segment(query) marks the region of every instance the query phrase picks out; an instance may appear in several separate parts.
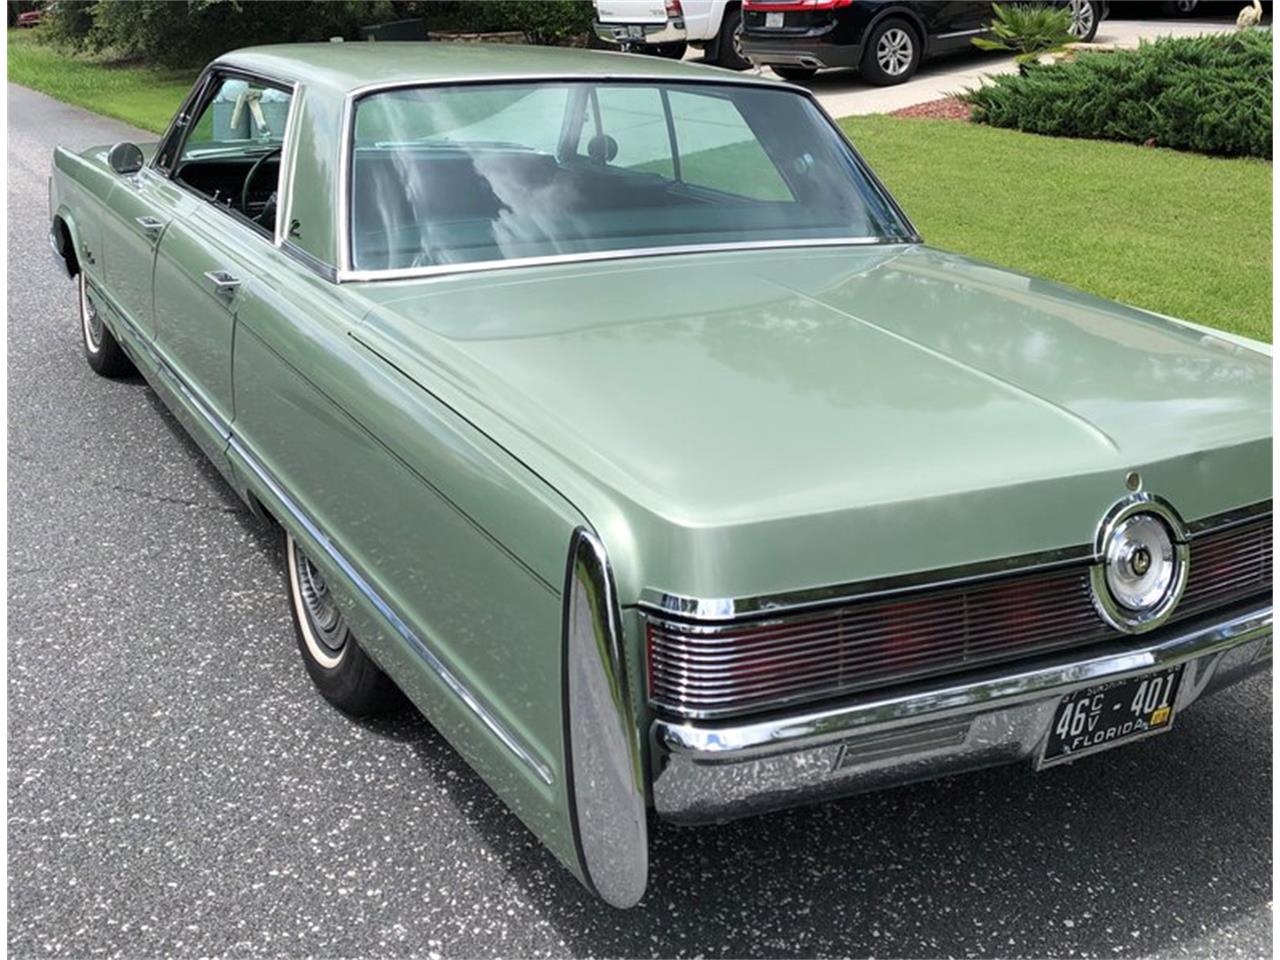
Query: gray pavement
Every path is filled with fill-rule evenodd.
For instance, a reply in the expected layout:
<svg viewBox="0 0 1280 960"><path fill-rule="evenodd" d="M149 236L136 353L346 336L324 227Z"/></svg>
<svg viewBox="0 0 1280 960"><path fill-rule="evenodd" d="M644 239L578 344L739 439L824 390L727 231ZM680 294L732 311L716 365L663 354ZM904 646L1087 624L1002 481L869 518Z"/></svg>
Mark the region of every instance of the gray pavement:
<svg viewBox="0 0 1280 960"><path fill-rule="evenodd" d="M141 134L13 86L9 86L9 953L13 956L792 956L1271 956L1271 685L1266 674L1190 710L1170 734L1035 776L1021 766L948 779L723 826L694 829L655 828L650 893L638 909L618 914L589 898L422 719L408 714L372 724L344 720L313 691L293 646L277 544L244 510L143 383L99 380L81 359L72 285L58 274L46 247L46 177L53 144L83 146Z"/></svg>

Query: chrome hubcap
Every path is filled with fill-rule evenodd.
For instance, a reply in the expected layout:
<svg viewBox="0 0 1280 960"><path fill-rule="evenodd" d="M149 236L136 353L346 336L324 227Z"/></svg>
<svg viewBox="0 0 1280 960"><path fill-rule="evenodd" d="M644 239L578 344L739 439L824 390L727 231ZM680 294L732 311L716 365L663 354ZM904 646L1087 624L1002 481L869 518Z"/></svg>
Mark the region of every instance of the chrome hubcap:
<svg viewBox="0 0 1280 960"><path fill-rule="evenodd" d="M1094 12L1092 3L1081 0L1071 0L1072 22L1070 33L1077 38L1086 37L1094 26Z"/></svg>
<svg viewBox="0 0 1280 960"><path fill-rule="evenodd" d="M293 546L298 594L302 609L315 638L329 655L339 655L347 643L348 632L345 620L329 590L324 576L301 551L295 542Z"/></svg>
<svg viewBox="0 0 1280 960"><path fill-rule="evenodd" d="M740 22L731 35L732 50L735 56L739 59L745 59L743 54L741 34L742 36L742 27Z"/></svg>
<svg viewBox="0 0 1280 960"><path fill-rule="evenodd" d="M904 29L894 27L888 30L882 35L877 44L876 55L878 64L885 73L892 76L899 76L906 72L913 60L913 42L911 36Z"/></svg>

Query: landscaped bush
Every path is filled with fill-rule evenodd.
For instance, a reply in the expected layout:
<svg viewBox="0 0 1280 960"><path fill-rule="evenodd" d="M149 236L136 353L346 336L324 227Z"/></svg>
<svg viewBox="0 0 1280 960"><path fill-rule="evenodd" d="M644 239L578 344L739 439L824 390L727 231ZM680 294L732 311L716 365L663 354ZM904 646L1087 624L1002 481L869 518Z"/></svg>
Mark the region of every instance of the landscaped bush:
<svg viewBox="0 0 1280 960"><path fill-rule="evenodd" d="M449 28L473 32L520 31L530 43L561 43L586 35L592 23L592 4L587 0L325 0L133 0L62 0L49 8L41 34L66 48L162 66L196 68L228 50L256 44L322 40L338 35L352 41L360 38L360 27L404 19L423 19L428 30Z"/></svg>
<svg viewBox="0 0 1280 960"><path fill-rule="evenodd" d="M1081 52L1075 62L1028 66L1023 75L996 76L990 84L963 96L974 108L974 121L1048 135L1116 140L1228 156L1272 157L1272 31L1248 30L1226 35L1156 40L1133 51Z"/></svg>
<svg viewBox="0 0 1280 960"><path fill-rule="evenodd" d="M973 38L972 43L982 50L1007 50L1015 53L1015 60L1020 64L1028 63L1044 52L1058 50L1074 39L1070 31L1072 20L1071 10L1066 7L1033 6L1028 4L1008 4L993 3L994 16L990 26L991 36Z"/></svg>

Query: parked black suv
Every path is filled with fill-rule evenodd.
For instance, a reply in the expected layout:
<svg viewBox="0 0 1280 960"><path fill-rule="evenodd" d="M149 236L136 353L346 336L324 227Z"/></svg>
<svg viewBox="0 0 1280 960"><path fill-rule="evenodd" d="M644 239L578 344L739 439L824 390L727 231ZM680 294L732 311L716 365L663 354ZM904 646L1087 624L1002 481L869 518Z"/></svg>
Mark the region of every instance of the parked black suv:
<svg viewBox="0 0 1280 960"><path fill-rule="evenodd" d="M824 67L858 67L866 81L884 86L903 82L913 76L923 58L972 48L971 39L984 33L993 16L991 2L896 2L892 0L743 0L743 53L756 64L768 65L786 79L806 79ZM1070 6L1073 14L1073 33L1082 40L1093 40L1100 21L1108 15L1108 4L1099 0L1063 0L1053 5Z"/></svg>

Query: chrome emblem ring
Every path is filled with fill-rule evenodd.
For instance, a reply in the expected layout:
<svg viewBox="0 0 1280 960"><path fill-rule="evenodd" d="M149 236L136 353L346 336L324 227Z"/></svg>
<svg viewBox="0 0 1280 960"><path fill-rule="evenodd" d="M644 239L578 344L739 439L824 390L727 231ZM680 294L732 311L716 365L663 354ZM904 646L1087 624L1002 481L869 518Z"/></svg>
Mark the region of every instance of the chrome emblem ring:
<svg viewBox="0 0 1280 960"><path fill-rule="evenodd" d="M1189 551L1184 527L1176 512L1160 498L1147 494L1137 494L1117 503L1103 520L1097 535L1095 563L1091 573L1091 583L1095 607L1107 623L1125 632L1138 633L1158 627L1172 615L1183 593L1189 569Z"/></svg>

